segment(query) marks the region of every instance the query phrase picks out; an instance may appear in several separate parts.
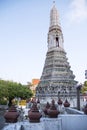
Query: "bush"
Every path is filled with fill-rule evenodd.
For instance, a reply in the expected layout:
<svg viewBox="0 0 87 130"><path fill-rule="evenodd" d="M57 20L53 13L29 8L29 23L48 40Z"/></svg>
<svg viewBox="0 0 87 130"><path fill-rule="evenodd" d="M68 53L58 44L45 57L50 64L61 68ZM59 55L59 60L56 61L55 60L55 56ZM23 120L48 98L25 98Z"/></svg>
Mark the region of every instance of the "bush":
<svg viewBox="0 0 87 130"><path fill-rule="evenodd" d="M7 105L7 100L0 100L0 105Z"/></svg>

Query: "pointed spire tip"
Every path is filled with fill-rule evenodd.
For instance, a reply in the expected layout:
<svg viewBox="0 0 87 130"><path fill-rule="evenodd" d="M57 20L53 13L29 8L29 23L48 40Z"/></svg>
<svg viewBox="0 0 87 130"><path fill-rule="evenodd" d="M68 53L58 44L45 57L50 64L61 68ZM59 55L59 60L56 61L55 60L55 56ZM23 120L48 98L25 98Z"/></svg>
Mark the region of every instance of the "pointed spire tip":
<svg viewBox="0 0 87 130"><path fill-rule="evenodd" d="M55 8L55 0L53 1L53 5Z"/></svg>
<svg viewBox="0 0 87 130"><path fill-rule="evenodd" d="M53 1L53 4L55 4L55 1Z"/></svg>

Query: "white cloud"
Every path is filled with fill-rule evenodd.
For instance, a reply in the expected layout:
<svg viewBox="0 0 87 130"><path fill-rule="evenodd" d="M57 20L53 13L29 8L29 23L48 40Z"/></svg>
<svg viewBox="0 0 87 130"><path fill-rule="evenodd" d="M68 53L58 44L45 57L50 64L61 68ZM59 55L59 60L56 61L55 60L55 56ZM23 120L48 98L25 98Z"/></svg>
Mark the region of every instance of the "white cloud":
<svg viewBox="0 0 87 130"><path fill-rule="evenodd" d="M87 5L86 0L72 0L71 4L70 5L70 10L67 16L68 16L68 20L72 23L73 22L78 22L76 23L81 22L87 19Z"/></svg>

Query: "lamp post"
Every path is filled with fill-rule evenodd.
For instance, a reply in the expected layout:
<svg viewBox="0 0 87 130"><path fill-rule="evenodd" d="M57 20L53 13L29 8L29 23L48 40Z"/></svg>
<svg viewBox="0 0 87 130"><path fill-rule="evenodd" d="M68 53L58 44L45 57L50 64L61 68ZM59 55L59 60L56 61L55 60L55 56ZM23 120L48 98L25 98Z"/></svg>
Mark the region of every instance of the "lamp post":
<svg viewBox="0 0 87 130"><path fill-rule="evenodd" d="M77 109L80 110L80 92L82 85L83 84L77 84L76 88L77 90Z"/></svg>

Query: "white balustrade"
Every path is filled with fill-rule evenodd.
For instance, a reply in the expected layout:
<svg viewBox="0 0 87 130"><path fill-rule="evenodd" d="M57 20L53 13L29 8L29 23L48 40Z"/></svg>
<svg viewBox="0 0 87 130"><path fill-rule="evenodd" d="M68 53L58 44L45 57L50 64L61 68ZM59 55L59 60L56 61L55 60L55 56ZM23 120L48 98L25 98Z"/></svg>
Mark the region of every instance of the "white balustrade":
<svg viewBox="0 0 87 130"><path fill-rule="evenodd" d="M77 114L61 114L57 116L59 117L57 118L41 118L41 119L40 123L31 123L27 120L22 121L17 123L10 123L6 126L2 129L4 130L22 130L20 129L22 124L22 127L23 125L24 130L87 130L87 115L83 114L84 115L79 114L81 115Z"/></svg>
<svg viewBox="0 0 87 130"><path fill-rule="evenodd" d="M47 118L42 118L40 122L41 123L30 123L28 120L16 123L10 123L9 125L5 126L3 130L21 130L21 124L23 126L24 130L62 130L61 127L61 119L59 118L53 118L55 119Z"/></svg>

